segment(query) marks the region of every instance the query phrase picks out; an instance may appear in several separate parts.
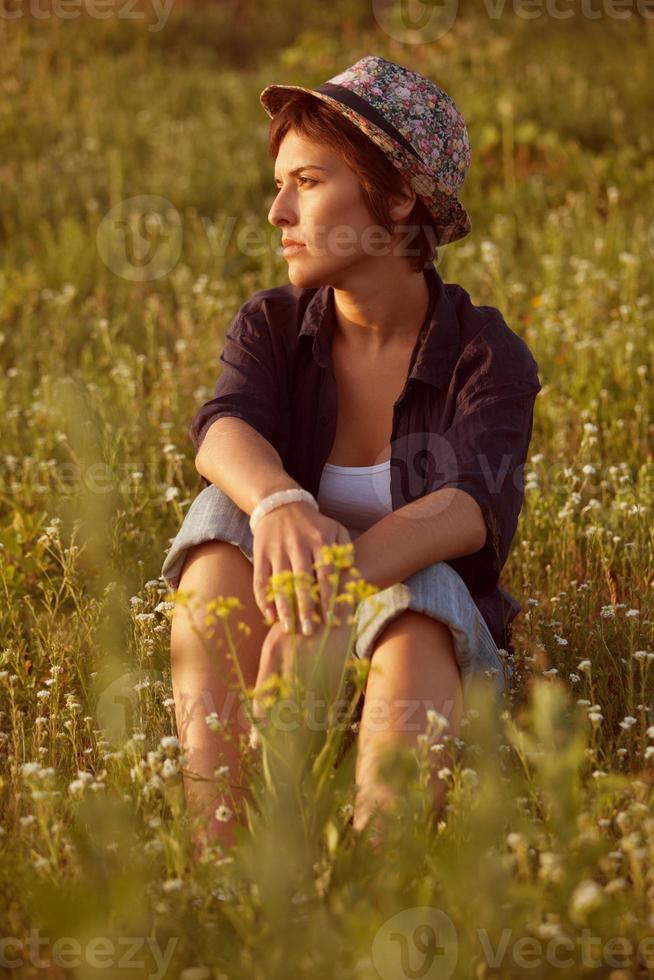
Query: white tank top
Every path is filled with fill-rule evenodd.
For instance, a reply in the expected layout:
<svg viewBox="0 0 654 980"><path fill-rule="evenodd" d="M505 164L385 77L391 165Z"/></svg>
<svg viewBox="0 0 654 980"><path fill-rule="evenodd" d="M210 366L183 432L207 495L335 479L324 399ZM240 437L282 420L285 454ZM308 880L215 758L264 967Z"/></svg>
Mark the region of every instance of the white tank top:
<svg viewBox="0 0 654 980"><path fill-rule="evenodd" d="M347 467L326 463L321 478L317 500L321 512L327 516L337 520L347 528L353 541L360 534L393 510L390 483L390 460L373 466L361 467Z"/></svg>

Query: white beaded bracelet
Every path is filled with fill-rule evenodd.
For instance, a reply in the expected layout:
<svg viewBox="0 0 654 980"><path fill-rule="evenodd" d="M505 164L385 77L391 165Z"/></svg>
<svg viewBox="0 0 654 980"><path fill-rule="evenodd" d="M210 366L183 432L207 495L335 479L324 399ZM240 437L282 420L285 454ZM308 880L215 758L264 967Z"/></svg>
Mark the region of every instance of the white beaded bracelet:
<svg viewBox="0 0 654 980"><path fill-rule="evenodd" d="M287 503L298 501L302 501L310 503L319 511L319 506L313 495L304 489L294 488L284 490L274 492L266 497L256 505L250 517L249 525L253 535L262 517L277 507Z"/></svg>

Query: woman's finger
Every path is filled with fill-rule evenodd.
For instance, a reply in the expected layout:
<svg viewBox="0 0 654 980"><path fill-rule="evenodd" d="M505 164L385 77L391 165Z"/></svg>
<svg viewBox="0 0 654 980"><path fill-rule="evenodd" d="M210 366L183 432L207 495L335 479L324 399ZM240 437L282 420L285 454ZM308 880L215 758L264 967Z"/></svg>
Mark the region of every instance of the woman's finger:
<svg viewBox="0 0 654 980"><path fill-rule="evenodd" d="M315 599L312 594L312 587L315 581L311 564L312 553L306 550L299 558L293 568L295 587L295 596L299 612L300 627L304 635L310 635L314 632L316 611Z"/></svg>
<svg viewBox="0 0 654 980"><path fill-rule="evenodd" d="M275 603L279 620L285 632L290 632L293 626L294 612L293 601L286 593L283 586L275 588ZM273 577L285 572L290 572L293 570L287 566L282 567L278 564L274 564L273 569ZM288 558L285 557L283 561L288 562Z"/></svg>

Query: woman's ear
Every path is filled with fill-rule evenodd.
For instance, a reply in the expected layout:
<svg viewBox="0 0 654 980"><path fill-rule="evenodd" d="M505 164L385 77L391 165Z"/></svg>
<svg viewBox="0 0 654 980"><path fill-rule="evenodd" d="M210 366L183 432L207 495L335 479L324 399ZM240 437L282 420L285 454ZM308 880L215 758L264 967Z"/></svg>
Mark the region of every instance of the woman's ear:
<svg viewBox="0 0 654 980"><path fill-rule="evenodd" d="M399 193L390 195L388 199L388 207L390 216L394 222L399 223L410 215L417 198L416 192L405 182L403 182L403 190Z"/></svg>

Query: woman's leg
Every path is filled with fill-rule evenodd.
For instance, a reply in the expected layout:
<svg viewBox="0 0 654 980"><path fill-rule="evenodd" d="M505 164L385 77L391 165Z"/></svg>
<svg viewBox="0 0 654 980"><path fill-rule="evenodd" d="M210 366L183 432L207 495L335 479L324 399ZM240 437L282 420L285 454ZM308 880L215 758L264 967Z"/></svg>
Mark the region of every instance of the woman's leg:
<svg viewBox="0 0 654 980"><path fill-rule="evenodd" d="M211 626L206 624L207 603L219 596L237 596L245 608L231 612L228 620L245 685L253 686L257 676L262 645L269 630L255 601L252 586L253 566L236 545L220 540L209 540L190 548L182 569L177 589L196 593L188 604L176 603L171 624L171 670L179 741L186 747L187 763L184 769L214 781L214 769L227 765L230 771L229 782L243 784L238 747L239 734L250 732L246 716L240 701L236 677L221 619ZM238 814L224 823L215 818L215 810L224 802L234 810L232 802L217 791L216 783L196 780L184 774L184 787L189 814L202 816L207 822L206 837L202 831L195 841L197 855L205 839L216 840L228 846L234 841L233 827ZM204 718L215 711L226 731L233 737L231 742L220 732L209 729ZM244 621L251 630L249 636L236 628L239 621ZM246 795L243 790L234 789L235 804Z"/></svg>
<svg viewBox="0 0 654 980"><path fill-rule="evenodd" d="M448 626L430 616L408 609L392 620L379 636L372 650L372 663L366 686L358 739L355 781L359 789L355 806L353 825L359 831L368 822L376 805L385 808L393 802L393 793L380 777L379 764L384 748L390 744L402 744L413 747L427 726L427 709L433 709L445 716L449 723L443 734L459 736L463 702L463 690L451 632ZM432 785L434 812L440 812L447 785L434 775ZM450 754L443 748L438 758L439 764L435 769L451 764ZM381 832L379 826L374 829L378 840Z"/></svg>

